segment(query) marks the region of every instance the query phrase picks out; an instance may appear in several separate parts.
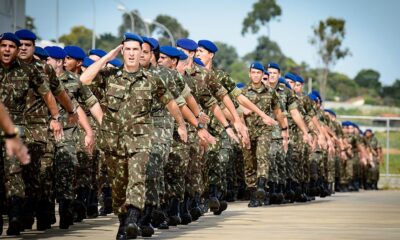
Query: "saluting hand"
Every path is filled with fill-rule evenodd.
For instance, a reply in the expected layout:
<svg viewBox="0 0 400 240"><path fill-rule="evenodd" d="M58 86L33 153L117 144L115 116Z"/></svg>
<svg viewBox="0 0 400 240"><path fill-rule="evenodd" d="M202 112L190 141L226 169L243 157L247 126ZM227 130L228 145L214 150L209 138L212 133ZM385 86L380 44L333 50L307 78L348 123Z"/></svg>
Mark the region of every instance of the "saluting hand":
<svg viewBox="0 0 400 240"><path fill-rule="evenodd" d="M105 59L106 57L107 62L112 60L117 57L123 47L123 45L121 44L119 45L115 48L113 49L104 56Z"/></svg>

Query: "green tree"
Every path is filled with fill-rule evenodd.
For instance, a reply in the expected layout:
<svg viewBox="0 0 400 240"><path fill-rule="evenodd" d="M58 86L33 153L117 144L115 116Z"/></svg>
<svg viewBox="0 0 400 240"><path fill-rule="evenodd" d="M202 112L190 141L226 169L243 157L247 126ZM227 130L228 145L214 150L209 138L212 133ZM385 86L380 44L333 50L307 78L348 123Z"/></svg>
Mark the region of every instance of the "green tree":
<svg viewBox="0 0 400 240"><path fill-rule="evenodd" d="M181 23L179 23L177 19L168 15L158 15L155 19L154 21L163 25L170 31L175 41L178 39L183 38L187 38L189 35L189 31L184 28ZM155 33L159 36L160 36L159 39L160 45L171 45L170 37L169 36L167 32L163 29L151 23L150 27L150 31L152 34Z"/></svg>
<svg viewBox="0 0 400 240"><path fill-rule="evenodd" d="M132 9L131 14L124 13L122 16L122 22L118 29L118 35L121 39L122 38L125 32L129 32L133 32L139 35L142 35L147 36L146 25L147 23L144 22L143 18L140 17L140 14L138 10L133 10ZM133 26L134 24L133 31L132 30L132 22L131 15L133 19Z"/></svg>
<svg viewBox="0 0 400 240"><path fill-rule="evenodd" d="M384 103L388 105L393 105L400 106L400 79L396 79L396 81L390 86L384 86L382 89L382 96L384 100Z"/></svg>
<svg viewBox="0 0 400 240"><path fill-rule="evenodd" d="M214 43L216 44L218 48L218 52L215 54L213 62L217 68L220 68L228 72L232 71L231 70L231 65L240 59L239 58L239 57L235 47L229 45L225 43L219 42L218 41Z"/></svg>
<svg viewBox="0 0 400 240"><path fill-rule="evenodd" d="M382 85L379 79L380 79L380 73L372 69L364 69L360 71L359 71L355 78L354 79L355 82L361 87L372 89L376 91L378 93L380 90L382 86Z"/></svg>
<svg viewBox="0 0 400 240"><path fill-rule="evenodd" d="M241 32L243 36L250 30L254 34L259 31L261 26L267 26L268 36L270 36L269 22L273 19L281 15L282 11L281 7L277 4L275 0L260 0L253 4L253 9L247 15L242 24L242 30Z"/></svg>
<svg viewBox="0 0 400 240"><path fill-rule="evenodd" d="M313 27L313 32L314 36L311 38L310 43L316 47L319 56L323 66L320 72L320 77L318 78L321 96L325 96L326 92L326 88L329 70L334 66L336 62L340 59L344 58L350 54L349 48L342 48L342 44L345 37L345 20L331 17L324 21L320 21L319 24Z"/></svg>
<svg viewBox="0 0 400 240"><path fill-rule="evenodd" d="M359 90L359 87L356 82L355 82L346 75L341 73L334 72L330 72L328 76L328 83L327 81L328 86L327 91L325 98L329 100L338 99L336 100L344 101L350 98L356 97Z"/></svg>
<svg viewBox="0 0 400 240"><path fill-rule="evenodd" d="M248 76L249 70L249 65L244 62L239 60L230 65L230 75L235 81L236 82L241 82L248 83L249 81L249 74Z"/></svg>
<svg viewBox="0 0 400 240"><path fill-rule="evenodd" d="M89 29L83 26L74 26L69 34L65 34L60 37L58 40L66 45L76 45L81 47L82 48L86 51L87 51L91 48L92 40L92 30Z"/></svg>
<svg viewBox="0 0 400 240"><path fill-rule="evenodd" d="M103 33L105 34L101 34L97 39L96 44L96 48L98 48L102 49L106 51L109 51L113 49L121 43L121 38L119 38L115 36L110 33Z"/></svg>
<svg viewBox="0 0 400 240"><path fill-rule="evenodd" d="M25 19L25 28L35 33L36 34L38 39L40 39L40 38L37 33L37 28L35 24L34 18L30 16L26 16Z"/></svg>

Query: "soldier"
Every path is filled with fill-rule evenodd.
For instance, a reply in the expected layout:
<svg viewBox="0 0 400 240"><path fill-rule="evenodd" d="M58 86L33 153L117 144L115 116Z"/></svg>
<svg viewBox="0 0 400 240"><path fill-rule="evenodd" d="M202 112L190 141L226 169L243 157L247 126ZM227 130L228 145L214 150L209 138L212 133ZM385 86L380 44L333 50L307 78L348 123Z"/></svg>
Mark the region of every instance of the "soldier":
<svg viewBox="0 0 400 240"><path fill-rule="evenodd" d="M11 33L3 33L0 38L0 56L1 60L0 73L2 79L0 88L1 94L1 99L9 111L13 121L17 125L21 132L21 137L25 140L25 133L26 123L24 117L24 112L28 109L29 105L26 97L32 91L42 97L47 106L50 111L52 118L50 122L50 127L53 131L57 141L61 140L62 134L61 124L58 120L59 113L57 107L54 97L49 89L46 81L42 78L39 71L34 67L26 64L22 64L17 58L18 51L21 44L19 38ZM10 158L6 159L2 156L2 164L4 164L5 174L6 195L9 202L9 227L7 231L7 235L19 235L22 228L20 220L22 201L25 196L25 188L21 174L21 168L14 158Z"/></svg>
<svg viewBox="0 0 400 240"><path fill-rule="evenodd" d="M379 173L380 165L381 164L383 164L383 156L382 147L375 135L370 128L364 131L364 136L370 145L374 164L374 166L369 165L368 171L367 174L366 187L367 191L369 189L378 190Z"/></svg>
<svg viewBox="0 0 400 240"><path fill-rule="evenodd" d="M40 95L36 94L31 90L27 97L29 105L24 114L27 122L27 127L26 131L28 147L32 157L31 164L23 167L23 176L25 184L26 197L24 207L24 214L22 220L25 229L31 229L34 221L33 216L34 212L36 212L38 230L44 230L51 227L49 220L52 218L51 213L54 209L50 209L52 198L52 165L49 158L47 158L47 150L52 146L48 139L48 120L49 116L47 107ZM26 29L16 31L15 35L21 40L21 45L18 57L21 62L32 65L39 71L40 75L49 85L51 91L56 98L67 111L69 114L68 118L70 122L77 122L78 117L74 109L71 101L57 77L55 72L50 65L34 59L35 44L36 36L34 33Z"/></svg>
<svg viewBox="0 0 400 240"><path fill-rule="evenodd" d="M257 207L262 205L261 202L265 200L266 194L264 190L268 178L270 161L268 154L269 152L270 142L273 126L264 125L262 118L258 116L250 110L246 109L245 111L245 117L246 125L250 127L251 145L249 149L245 148L243 150L245 165L245 170L246 184L251 193L250 201L247 207ZM260 109L265 113L270 115L275 114L281 128L287 128L281 109L279 98L275 90L270 87L265 87L261 80L262 80L265 70L262 64L258 62L250 64L249 76L252 83L244 89L245 96L251 101Z"/></svg>
<svg viewBox="0 0 400 240"><path fill-rule="evenodd" d="M172 98L171 94L166 88L160 77L141 67L139 62L142 51L141 46L143 41L140 36L130 33L125 33L122 43L102 58L93 64L81 75L80 79L83 84L89 85L96 75L100 74L98 85L105 89L106 95L104 103L106 109L101 126L101 139L100 144L107 156L109 170L113 178L112 184L114 213L118 215L120 223L116 239L136 238L140 230L137 225L141 211L145 208L145 187L146 165L149 160L153 127L150 115L151 105L157 98L165 105L179 124L178 131L182 140L187 141L186 128L182 116L176 103ZM121 50L124 60L123 68L101 70L103 65L117 56Z"/></svg>
<svg viewBox="0 0 400 240"><path fill-rule="evenodd" d="M41 47L37 46L35 46L34 57L37 60L39 60L43 62L44 63L46 63L48 55L46 51Z"/></svg>

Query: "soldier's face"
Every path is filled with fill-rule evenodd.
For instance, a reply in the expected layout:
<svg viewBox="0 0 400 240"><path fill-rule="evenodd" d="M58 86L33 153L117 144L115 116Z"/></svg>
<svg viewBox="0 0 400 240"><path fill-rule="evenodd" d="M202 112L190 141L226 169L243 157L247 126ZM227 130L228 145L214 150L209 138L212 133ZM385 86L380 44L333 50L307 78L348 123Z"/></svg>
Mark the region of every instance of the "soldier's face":
<svg viewBox="0 0 400 240"><path fill-rule="evenodd" d="M52 69L57 69L58 67L62 67L63 65L63 64L62 60L58 60L51 57L48 57L47 60L47 64L51 65L54 68Z"/></svg>
<svg viewBox="0 0 400 240"><path fill-rule="evenodd" d="M135 41L127 41L123 43L123 47L121 51L124 61L124 66L130 68L134 68L139 67L140 62L140 57L142 53L142 50L141 45L139 42Z"/></svg>
<svg viewBox="0 0 400 240"><path fill-rule="evenodd" d="M82 62L77 60L73 58L72 58L69 56L68 55L65 59L64 64L65 69L69 71L74 72L77 68L81 67L80 66L79 62Z"/></svg>
<svg viewBox="0 0 400 240"><path fill-rule="evenodd" d="M8 40L2 40L0 43L0 55L1 63L6 66L9 66L16 58L18 53L18 49L17 45L13 42Z"/></svg>
<svg viewBox="0 0 400 240"><path fill-rule="evenodd" d="M173 59L166 55L162 53L160 53L160 56L158 61L158 65L161 66L172 69L174 69L176 64L176 60Z"/></svg>
<svg viewBox="0 0 400 240"><path fill-rule="evenodd" d="M142 52L140 58L140 65L147 68L149 66L153 53L152 55L151 46L147 43L143 43L142 46Z"/></svg>
<svg viewBox="0 0 400 240"><path fill-rule="evenodd" d="M177 47L177 49L182 51L191 59L193 59L194 55L195 57L195 53L194 51L190 51L186 49L180 48L182 47Z"/></svg>
<svg viewBox="0 0 400 240"><path fill-rule="evenodd" d="M176 69L181 75L183 75L185 71L185 70L188 66L188 63L187 58L186 60L182 60L178 62Z"/></svg>
<svg viewBox="0 0 400 240"><path fill-rule="evenodd" d="M366 131L365 134L366 138L368 138L368 139L372 137L372 132L368 131Z"/></svg>
<svg viewBox="0 0 400 240"><path fill-rule="evenodd" d="M99 56L95 55L89 55L89 58L93 60L93 61L97 61L101 58Z"/></svg>
<svg viewBox="0 0 400 240"><path fill-rule="evenodd" d="M207 50L202 47L199 47L196 52L196 57L201 59L202 62L207 66L210 62L213 59L211 58L215 55L212 53L211 53Z"/></svg>
<svg viewBox="0 0 400 240"><path fill-rule="evenodd" d="M251 68L249 72L249 76L251 81L253 84L257 84L261 83L261 81L263 77L263 71L256 69Z"/></svg>
<svg viewBox="0 0 400 240"><path fill-rule="evenodd" d="M292 87L295 91L297 93L301 93L303 88L303 84L299 82L295 82L295 84L294 88Z"/></svg>
<svg viewBox="0 0 400 240"><path fill-rule="evenodd" d="M20 40L21 44L20 48L19 49L18 57L22 60L30 60L33 56L35 49L35 47L32 41L30 40Z"/></svg>
<svg viewBox="0 0 400 240"><path fill-rule="evenodd" d="M292 80L287 78L285 79L287 83L291 86L291 87L293 90L295 86L295 82Z"/></svg>
<svg viewBox="0 0 400 240"><path fill-rule="evenodd" d="M354 130L354 127L353 126L349 126L348 129L348 133L352 134L352 133L356 132Z"/></svg>
<svg viewBox="0 0 400 240"><path fill-rule="evenodd" d="M278 69L272 68L268 68L269 76L269 82L271 85L275 85L277 83L280 76L280 71Z"/></svg>

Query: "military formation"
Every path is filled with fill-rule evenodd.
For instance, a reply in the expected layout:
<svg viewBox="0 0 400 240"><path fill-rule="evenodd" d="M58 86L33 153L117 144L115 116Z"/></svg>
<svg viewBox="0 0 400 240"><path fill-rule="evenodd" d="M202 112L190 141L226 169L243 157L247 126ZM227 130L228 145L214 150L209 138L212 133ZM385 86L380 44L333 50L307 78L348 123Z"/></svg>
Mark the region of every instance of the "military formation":
<svg viewBox="0 0 400 240"><path fill-rule="evenodd" d="M248 201L248 208L254 208L269 205L311 201L318 197L326 197L338 192L376 189L379 178L379 165L382 160L382 148L371 130L361 131L358 125L352 122L337 122L335 112L323 108L323 99L317 91L305 95L303 78L293 73L284 74L278 64L253 62L249 67L249 84L236 83L228 73L214 65L213 61L219 49L211 40L178 39L175 46L160 46L156 39L125 32L120 45L107 53L100 49L92 49L87 53L78 46L50 46L43 48L35 46L36 35L25 28L14 33L3 33L0 37L0 125L1 129L0 142L0 212L8 217L7 235L20 235L24 230L32 229L36 219L36 230L44 231L56 223L56 203L58 204L59 228L64 230L86 218L95 218L113 213L118 216L119 224L116 239L133 239L139 236L152 237L155 228L168 229L173 226L190 224L208 212L219 215L228 208L228 202L239 200ZM1 234L3 230L3 217L1 221ZM123 61L116 58L121 53Z"/></svg>

